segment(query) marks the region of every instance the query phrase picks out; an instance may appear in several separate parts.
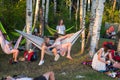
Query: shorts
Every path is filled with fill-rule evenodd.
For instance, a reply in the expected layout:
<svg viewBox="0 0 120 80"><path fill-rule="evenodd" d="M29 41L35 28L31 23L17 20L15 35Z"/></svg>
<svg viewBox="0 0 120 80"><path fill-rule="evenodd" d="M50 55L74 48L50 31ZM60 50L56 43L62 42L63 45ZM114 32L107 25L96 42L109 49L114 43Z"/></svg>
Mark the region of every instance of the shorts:
<svg viewBox="0 0 120 80"><path fill-rule="evenodd" d="M40 75L42 76L36 77L32 80L48 80L44 77L46 76Z"/></svg>

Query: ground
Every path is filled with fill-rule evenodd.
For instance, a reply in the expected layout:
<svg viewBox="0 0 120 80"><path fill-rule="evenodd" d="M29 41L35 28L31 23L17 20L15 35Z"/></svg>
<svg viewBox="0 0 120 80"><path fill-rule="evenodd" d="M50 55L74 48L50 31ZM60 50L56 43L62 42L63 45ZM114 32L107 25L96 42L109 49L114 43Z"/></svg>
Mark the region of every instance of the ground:
<svg viewBox="0 0 120 80"><path fill-rule="evenodd" d="M80 43L79 45L80 40L79 39L75 45L73 45L71 53L73 58L73 60L72 61L67 59L66 57L60 57L60 59L56 62L52 59L54 59L54 56L46 55L45 58L45 62L42 66L38 66L38 64L39 60L38 60L34 62L26 62L28 61L23 62L19 62L19 63L14 65L10 64L9 63L9 59L13 56L11 55L7 55L1 52L0 57L0 78L8 75L12 75L11 76L16 74L17 75L22 74L32 77L38 76L48 71L53 71L55 74L56 80L117 80L119 79L114 79L102 73L98 72L94 70L89 66L83 65L80 63L83 61L88 60L88 55L87 55L88 53L86 49L86 52L84 54L80 54ZM21 56L23 56L23 52L20 52L19 58Z"/></svg>

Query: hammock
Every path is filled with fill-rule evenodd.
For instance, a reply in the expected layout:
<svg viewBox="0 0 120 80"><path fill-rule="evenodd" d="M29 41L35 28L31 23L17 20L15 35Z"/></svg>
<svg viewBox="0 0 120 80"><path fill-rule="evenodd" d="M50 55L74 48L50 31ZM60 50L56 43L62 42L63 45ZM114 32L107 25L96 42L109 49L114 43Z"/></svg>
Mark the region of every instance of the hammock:
<svg viewBox="0 0 120 80"><path fill-rule="evenodd" d="M30 41L37 47L40 49L41 49L42 45L42 44L44 41L44 39L40 37L34 35L28 34L24 32L17 30L16 31L22 35L24 36L22 37L24 37ZM81 33L84 29L83 27L82 29L75 33L69 38L63 40L62 43L63 44L69 42L73 43L71 44L73 45L80 35ZM47 54L52 55L52 52L47 50L46 52Z"/></svg>
<svg viewBox="0 0 120 80"><path fill-rule="evenodd" d="M9 54L11 53L11 49L10 49L8 44L6 42L6 40L5 40L3 35L1 31L0 32L0 42L2 50L6 53ZM22 38L22 34L18 39L14 47L14 49L17 49Z"/></svg>

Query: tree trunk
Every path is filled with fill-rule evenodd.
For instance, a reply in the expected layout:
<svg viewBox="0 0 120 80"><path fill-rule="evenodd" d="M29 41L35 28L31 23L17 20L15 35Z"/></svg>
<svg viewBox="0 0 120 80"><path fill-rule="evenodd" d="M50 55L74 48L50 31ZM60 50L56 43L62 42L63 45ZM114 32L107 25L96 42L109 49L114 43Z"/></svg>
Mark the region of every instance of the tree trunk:
<svg viewBox="0 0 120 80"><path fill-rule="evenodd" d="M43 14L43 18L45 18L45 0L42 0L42 8Z"/></svg>
<svg viewBox="0 0 120 80"><path fill-rule="evenodd" d="M90 0L88 0L88 5L87 10L90 11Z"/></svg>
<svg viewBox="0 0 120 80"><path fill-rule="evenodd" d="M80 24L81 28L84 28L85 26L85 22L86 10L86 0L81 0L80 3ZM82 38L81 49L81 53L80 51L81 55L84 51L85 43L85 29L82 33Z"/></svg>
<svg viewBox="0 0 120 80"><path fill-rule="evenodd" d="M113 7L113 13L116 7L116 0L114 0Z"/></svg>
<svg viewBox="0 0 120 80"><path fill-rule="evenodd" d="M97 3L98 6L96 10L96 15L94 24L93 29L91 41L90 48L90 53L89 51L91 58L95 52L95 49L100 36L100 31L101 27L100 29L102 21L102 17L104 9L104 4L105 0L98 0L98 5Z"/></svg>
<svg viewBox="0 0 120 80"><path fill-rule="evenodd" d="M120 37L118 37L118 42L117 51L120 51ZM120 34L120 23L119 25L118 31Z"/></svg>
<svg viewBox="0 0 120 80"><path fill-rule="evenodd" d="M97 1L96 0L92 0L92 2L91 13L90 20L89 31L87 37L86 44L86 48L89 48L91 40L90 42L91 39L92 31L92 29L94 24L96 13Z"/></svg>
<svg viewBox="0 0 120 80"><path fill-rule="evenodd" d="M45 24L48 24L48 19L49 7L49 0L47 0L46 3L46 9L45 20Z"/></svg>
<svg viewBox="0 0 120 80"><path fill-rule="evenodd" d="M34 28L38 19L38 15L39 9L40 0L37 0L36 3L36 5L34 17L34 22L33 26Z"/></svg>
<svg viewBox="0 0 120 80"><path fill-rule="evenodd" d="M44 24L43 11L41 7L40 10L40 20L39 31L39 35L42 36L44 35Z"/></svg>
<svg viewBox="0 0 120 80"><path fill-rule="evenodd" d="M77 29L78 26L78 22L77 24L78 20L78 16L79 6L79 0L77 0L77 6L75 18L76 22L76 32L78 28Z"/></svg>
<svg viewBox="0 0 120 80"><path fill-rule="evenodd" d="M56 15L57 3L57 2L58 1L54 0L54 17Z"/></svg>
<svg viewBox="0 0 120 80"><path fill-rule="evenodd" d="M26 32L29 34L31 34L32 26L32 0L27 0L26 5L27 6L26 9ZM31 42L28 40L27 39L26 48L28 51L31 47Z"/></svg>
<svg viewBox="0 0 120 80"><path fill-rule="evenodd" d="M72 7L72 1L70 0L69 9L69 18L71 21L71 17Z"/></svg>

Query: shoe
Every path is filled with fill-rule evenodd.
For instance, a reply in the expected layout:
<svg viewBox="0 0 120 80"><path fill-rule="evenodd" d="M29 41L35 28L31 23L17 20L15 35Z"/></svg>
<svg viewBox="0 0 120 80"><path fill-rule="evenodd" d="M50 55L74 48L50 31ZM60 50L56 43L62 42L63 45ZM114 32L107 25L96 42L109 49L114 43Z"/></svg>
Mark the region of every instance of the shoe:
<svg viewBox="0 0 120 80"><path fill-rule="evenodd" d="M44 61L43 59L42 61L40 61L38 65L40 66L41 65L45 62Z"/></svg>
<svg viewBox="0 0 120 80"><path fill-rule="evenodd" d="M59 53L58 55L57 53L54 59L54 61L57 61L60 57Z"/></svg>
<svg viewBox="0 0 120 80"><path fill-rule="evenodd" d="M13 61L12 64L17 64L18 62L17 61Z"/></svg>

